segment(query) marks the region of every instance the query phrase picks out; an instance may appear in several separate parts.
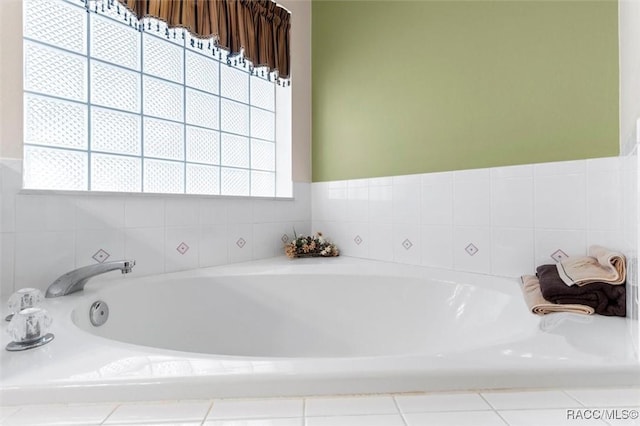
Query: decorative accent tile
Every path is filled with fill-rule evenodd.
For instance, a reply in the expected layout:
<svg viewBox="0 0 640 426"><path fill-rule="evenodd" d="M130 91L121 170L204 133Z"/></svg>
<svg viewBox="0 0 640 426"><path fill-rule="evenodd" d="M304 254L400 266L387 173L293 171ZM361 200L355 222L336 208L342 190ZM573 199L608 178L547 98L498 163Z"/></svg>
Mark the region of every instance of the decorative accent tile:
<svg viewBox="0 0 640 426"><path fill-rule="evenodd" d="M246 240L241 237L236 241L236 245L240 248L242 249L246 244Z"/></svg>
<svg viewBox="0 0 640 426"><path fill-rule="evenodd" d="M186 243L182 242L181 242L179 246L176 249L179 253L183 255L189 250L189 246Z"/></svg>
<svg viewBox="0 0 640 426"><path fill-rule="evenodd" d="M356 235L355 239L354 237L354 242L358 245L360 245L363 241L363 239L358 235Z"/></svg>
<svg viewBox="0 0 640 426"><path fill-rule="evenodd" d="M287 234L283 234L281 238L281 241L285 244L287 244L289 241L289 236Z"/></svg>
<svg viewBox="0 0 640 426"><path fill-rule="evenodd" d="M479 250L473 243L471 243L467 246L466 246L465 250L470 256L474 256Z"/></svg>
<svg viewBox="0 0 640 426"><path fill-rule="evenodd" d="M551 258L558 262L562 261L564 259L569 257L565 252L560 249L558 249L553 253L551 254Z"/></svg>
<svg viewBox="0 0 640 426"><path fill-rule="evenodd" d="M99 263L103 263L105 261L110 257L109 253L102 249L99 249L92 257L93 259Z"/></svg>
<svg viewBox="0 0 640 426"><path fill-rule="evenodd" d="M402 243L402 246L407 250L409 250L413 245L413 244L409 239L405 239Z"/></svg>

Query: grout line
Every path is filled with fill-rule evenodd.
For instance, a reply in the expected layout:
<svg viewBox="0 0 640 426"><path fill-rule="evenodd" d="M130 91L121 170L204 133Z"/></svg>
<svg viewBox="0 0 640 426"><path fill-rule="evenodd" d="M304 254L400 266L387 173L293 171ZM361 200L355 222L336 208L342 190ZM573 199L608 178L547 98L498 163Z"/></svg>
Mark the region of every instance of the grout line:
<svg viewBox="0 0 640 426"><path fill-rule="evenodd" d="M306 406L307 398L303 398L302 401L302 416L304 420L306 417Z"/></svg>
<svg viewBox="0 0 640 426"><path fill-rule="evenodd" d="M404 414L400 408L398 403L396 399L396 395L391 395L392 399L397 410L405 426L409 426L409 424Z"/></svg>
<svg viewBox="0 0 640 426"><path fill-rule="evenodd" d="M452 170L451 175L451 192L450 190L451 200L450 202L451 206L451 227L450 238L452 250L451 251L451 270L458 270L459 261L456 261L456 246L455 241L456 229L458 225L456 222L456 202L455 204L456 196L457 188L458 188L456 176L456 172Z"/></svg>
<svg viewBox="0 0 640 426"><path fill-rule="evenodd" d="M101 425L107 424L106 423L107 421L122 404L116 403L114 408L111 411L100 424Z"/></svg>
<svg viewBox="0 0 640 426"><path fill-rule="evenodd" d="M575 401L581 405L583 407L587 407L584 403L566 391L567 390L561 389L560 391L564 394L568 396L571 399Z"/></svg>
<svg viewBox="0 0 640 426"><path fill-rule="evenodd" d="M539 228L537 222L538 201L536 196L537 192L537 188L539 184L539 172L537 171L535 165L532 168L532 183L530 196L532 201L532 219L531 228L533 231L533 257L531 260L531 264L535 270L538 263L537 259L539 246L539 241L538 237L539 233Z"/></svg>
<svg viewBox="0 0 640 426"><path fill-rule="evenodd" d="M302 398L302 405L303 403L302 410L302 416L301 420L302 422L302 426L305 426L307 421L306 410L306 406L307 398Z"/></svg>
<svg viewBox="0 0 640 426"><path fill-rule="evenodd" d="M5 417L0 417L0 424L4 424L7 420L13 417L20 412L23 408L23 406L17 406L15 411Z"/></svg>
<svg viewBox="0 0 640 426"><path fill-rule="evenodd" d="M509 422L503 417L499 411L495 410L492 411L503 421L506 426L510 426Z"/></svg>
<svg viewBox="0 0 640 426"><path fill-rule="evenodd" d="M497 409L490 403L488 399L484 397L484 395L480 392L475 393L478 395L479 395L480 398L485 401L490 408L492 410L497 411Z"/></svg>
<svg viewBox="0 0 640 426"><path fill-rule="evenodd" d="M206 422L209 415L214 405L215 401L216 400L211 400L211 402L207 411L201 423L201 426L204 426L205 422Z"/></svg>
<svg viewBox="0 0 640 426"><path fill-rule="evenodd" d="M489 274L493 274L497 275L494 266L493 261L494 257L494 253L493 246L495 229L492 211L494 199L494 189L493 185L494 181L491 171L489 168L488 187L488 202L489 200L488 207L489 222L488 227L488 245L487 249L488 253L488 262L487 269L489 272Z"/></svg>

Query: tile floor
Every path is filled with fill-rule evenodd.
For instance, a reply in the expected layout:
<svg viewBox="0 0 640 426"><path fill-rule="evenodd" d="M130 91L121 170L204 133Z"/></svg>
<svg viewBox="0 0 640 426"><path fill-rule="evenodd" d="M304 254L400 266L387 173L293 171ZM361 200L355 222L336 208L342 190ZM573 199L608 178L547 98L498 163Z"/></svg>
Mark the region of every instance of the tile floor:
<svg viewBox="0 0 640 426"><path fill-rule="evenodd" d="M640 388L599 388L589 389L507 391L491 391L476 393L440 393L363 396L266 399L223 399L196 401L172 401L133 403L114 403L22 406L12 407L0 407L0 425L160 425L253 426L482 426L631 425L640 425Z"/></svg>

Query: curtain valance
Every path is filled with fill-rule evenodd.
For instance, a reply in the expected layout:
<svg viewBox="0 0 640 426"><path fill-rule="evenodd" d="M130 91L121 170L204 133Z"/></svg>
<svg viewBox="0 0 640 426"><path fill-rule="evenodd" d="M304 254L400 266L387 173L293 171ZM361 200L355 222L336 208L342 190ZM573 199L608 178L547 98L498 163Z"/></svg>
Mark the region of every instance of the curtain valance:
<svg viewBox="0 0 640 426"><path fill-rule="evenodd" d="M290 13L270 0L117 0L139 18L151 17L164 21L171 28L178 27L185 28L195 37L207 39L213 37L217 39L218 46L234 54L244 51L244 56L256 66L268 66L271 71L277 70L280 78L290 78Z"/></svg>

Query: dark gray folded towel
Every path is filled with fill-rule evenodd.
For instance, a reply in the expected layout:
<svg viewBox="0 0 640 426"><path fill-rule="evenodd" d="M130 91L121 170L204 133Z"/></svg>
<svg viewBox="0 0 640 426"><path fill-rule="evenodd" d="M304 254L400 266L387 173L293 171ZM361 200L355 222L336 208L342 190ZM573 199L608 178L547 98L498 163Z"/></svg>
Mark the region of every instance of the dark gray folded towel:
<svg viewBox="0 0 640 426"><path fill-rule="evenodd" d="M540 285L540 289L544 299L556 304L580 304L589 306L595 309L595 313L608 316L626 316L626 290L625 285L613 285L606 283L598 282L587 284L580 286L567 286L559 276L556 265L541 265L536 270Z"/></svg>

